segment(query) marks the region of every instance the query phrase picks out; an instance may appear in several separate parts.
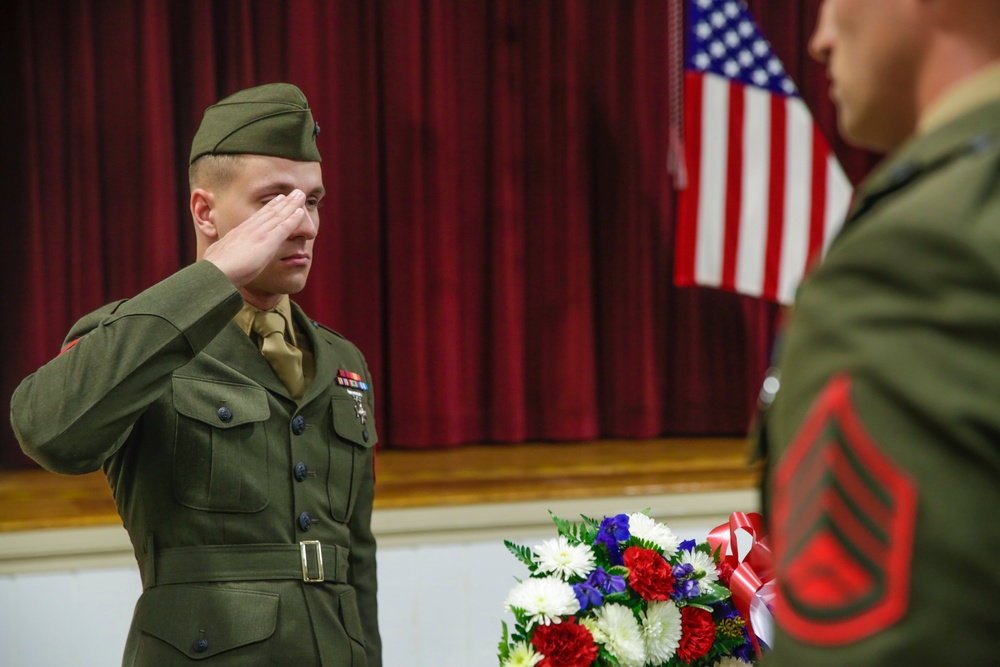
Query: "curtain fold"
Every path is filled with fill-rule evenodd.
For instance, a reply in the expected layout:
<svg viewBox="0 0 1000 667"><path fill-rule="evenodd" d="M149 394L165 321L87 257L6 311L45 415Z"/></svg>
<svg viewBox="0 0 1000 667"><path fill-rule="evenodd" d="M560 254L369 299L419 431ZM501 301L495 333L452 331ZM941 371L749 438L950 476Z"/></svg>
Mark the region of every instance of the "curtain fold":
<svg viewBox="0 0 1000 667"><path fill-rule="evenodd" d="M381 439L389 447L440 447L485 442L737 434L744 432L772 343L776 307L712 290L672 287L674 195L666 170L668 114L667 3L662 0L595 1L465 0L54 0L45 4L15 0L0 7L0 78L3 84L0 185L9 217L0 275L6 287L0 395L6 402L20 379L56 354L66 330L79 317L109 300L131 296L194 259L186 174L189 145L206 105L245 86L285 79L304 89L319 123L326 196L310 285L296 298L315 319L343 333L363 349L374 374ZM806 47L819 2L751 0L752 7L854 181L875 161L838 141L822 68L808 59ZM8 427L0 433L0 464L27 465Z"/></svg>

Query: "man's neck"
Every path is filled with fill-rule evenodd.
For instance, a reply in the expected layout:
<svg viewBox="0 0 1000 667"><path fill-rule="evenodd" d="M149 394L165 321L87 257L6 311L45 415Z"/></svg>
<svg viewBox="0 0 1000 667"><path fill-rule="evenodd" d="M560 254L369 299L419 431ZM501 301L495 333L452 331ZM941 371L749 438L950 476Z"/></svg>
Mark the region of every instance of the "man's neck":
<svg viewBox="0 0 1000 667"><path fill-rule="evenodd" d="M277 294L262 294L245 288L239 288L245 302L262 311L268 311L275 308L285 295Z"/></svg>

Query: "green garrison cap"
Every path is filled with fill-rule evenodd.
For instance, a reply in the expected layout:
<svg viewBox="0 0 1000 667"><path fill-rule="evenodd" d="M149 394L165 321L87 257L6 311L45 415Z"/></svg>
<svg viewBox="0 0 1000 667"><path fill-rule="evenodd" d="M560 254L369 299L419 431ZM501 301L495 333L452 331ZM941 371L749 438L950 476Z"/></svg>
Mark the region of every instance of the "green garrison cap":
<svg viewBox="0 0 1000 667"><path fill-rule="evenodd" d="M305 96L297 86L285 83L273 83L241 90L207 108L200 126L193 140L189 164L205 155L234 154L252 154L274 156L300 161L320 161L321 157L315 142L320 128L314 121Z"/></svg>

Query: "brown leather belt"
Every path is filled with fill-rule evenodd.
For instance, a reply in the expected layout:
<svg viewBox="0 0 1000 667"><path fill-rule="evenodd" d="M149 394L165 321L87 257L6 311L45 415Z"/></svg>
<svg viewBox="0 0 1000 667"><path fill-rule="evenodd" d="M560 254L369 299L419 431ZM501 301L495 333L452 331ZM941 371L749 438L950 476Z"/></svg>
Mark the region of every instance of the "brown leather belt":
<svg viewBox="0 0 1000 667"><path fill-rule="evenodd" d="M307 583L347 583L348 551L345 547L323 545L317 541L305 541L295 545L287 544L213 545L150 550L138 561L144 589L169 584L238 581L283 580L300 580Z"/></svg>

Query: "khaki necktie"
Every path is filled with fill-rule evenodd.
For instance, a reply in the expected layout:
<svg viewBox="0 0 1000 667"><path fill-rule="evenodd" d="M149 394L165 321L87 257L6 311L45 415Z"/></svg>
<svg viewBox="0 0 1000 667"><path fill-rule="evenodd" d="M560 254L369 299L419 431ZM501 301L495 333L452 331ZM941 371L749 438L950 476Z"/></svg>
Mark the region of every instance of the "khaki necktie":
<svg viewBox="0 0 1000 667"><path fill-rule="evenodd" d="M290 395L297 400L301 398L304 393L305 384L302 366L302 356L301 351L287 343L285 337L286 321L281 315L273 311L260 311L255 315L252 329L260 336L262 353L284 385L288 388Z"/></svg>

